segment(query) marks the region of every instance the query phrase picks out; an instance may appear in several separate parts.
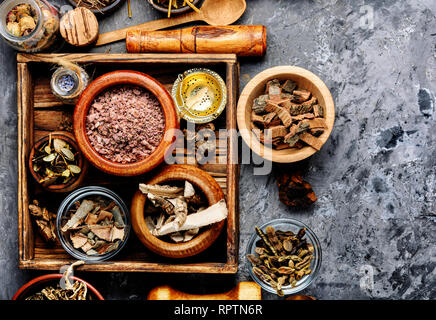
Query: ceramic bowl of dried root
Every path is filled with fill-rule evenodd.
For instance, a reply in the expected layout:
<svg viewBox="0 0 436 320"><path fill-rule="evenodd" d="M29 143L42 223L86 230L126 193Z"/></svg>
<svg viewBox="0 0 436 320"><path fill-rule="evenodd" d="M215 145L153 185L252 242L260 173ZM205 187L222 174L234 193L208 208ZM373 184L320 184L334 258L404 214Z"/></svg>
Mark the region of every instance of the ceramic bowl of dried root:
<svg viewBox="0 0 436 320"><path fill-rule="evenodd" d="M129 236L130 228L129 212L127 207L121 198L114 192L106 188L98 186L90 186L81 188L70 194L61 204L57 212L56 225L58 237L64 249L71 255L77 259L85 261L104 261L112 258L123 248Z"/></svg>
<svg viewBox="0 0 436 320"><path fill-rule="evenodd" d="M148 249L160 255L171 258L184 258L196 255L210 247L218 237L222 230L228 213L224 195L221 188L211 175L200 169L189 165L171 165L165 167L150 180L145 183L141 183L132 200L131 211L132 226L139 239Z"/></svg>
<svg viewBox="0 0 436 320"><path fill-rule="evenodd" d="M281 296L294 294L304 289L311 284L317 275L321 266L322 259L320 242L315 234L308 226L301 222L293 219L275 219L259 227L255 225L255 231L251 237L247 246L246 256L248 269L251 276L264 290Z"/></svg>
<svg viewBox="0 0 436 320"><path fill-rule="evenodd" d="M311 72L302 68L293 66L278 66L263 71L250 80L242 92L237 106L237 120L240 133L245 142L256 154L270 161L285 163L290 163L302 160L318 152L327 140L333 128L335 115L334 103L330 91L321 79Z"/></svg>

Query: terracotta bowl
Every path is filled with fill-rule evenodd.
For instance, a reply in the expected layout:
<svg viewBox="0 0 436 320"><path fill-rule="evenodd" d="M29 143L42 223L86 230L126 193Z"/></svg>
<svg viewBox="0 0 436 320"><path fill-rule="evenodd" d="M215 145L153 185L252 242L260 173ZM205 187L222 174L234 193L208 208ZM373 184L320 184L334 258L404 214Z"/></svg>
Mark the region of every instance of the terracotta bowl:
<svg viewBox="0 0 436 320"><path fill-rule="evenodd" d="M132 226L137 236L146 247L152 251L162 256L173 258L183 258L193 256L201 252L210 247L220 234L225 223L225 219L221 221L203 229L205 229L191 240L183 243L172 243L166 242L152 235L146 224L144 214L144 209L147 198L139 189L133 196L131 207L131 218ZM189 165L171 165L165 167L150 180L145 183L150 184L164 184L173 181L187 181L193 184L193 186L202 191L211 206L225 197L221 188L211 175L200 169Z"/></svg>
<svg viewBox="0 0 436 320"><path fill-rule="evenodd" d="M317 150L309 146L298 149L294 148L281 150L275 150L263 145L250 130L251 120L251 109L254 99L263 94L267 81L274 79L284 80L289 79L297 83L299 88L309 90L318 100L319 104L323 106L325 111L325 118L328 128L319 138L323 144L326 142L333 128L335 117L335 110L333 98L328 88L320 78L311 72L302 68L294 66L278 66L263 71L250 80L243 90L240 96L237 108L237 121L240 133L243 139L253 152L266 159L274 162L287 163L297 162L313 155Z"/></svg>
<svg viewBox="0 0 436 320"><path fill-rule="evenodd" d="M163 162L167 151L175 138L174 129L179 129L179 124L177 115L173 100L163 85L153 78L143 73L132 71L115 71L103 75L96 79L85 89L76 105L73 118L74 120L74 133L79 147L87 159L97 168L107 173L119 176L134 176L142 174L151 170ZM163 111L165 120L165 129L164 136L155 151L146 158L137 162L125 164L114 162L107 159L98 153L92 146L86 134L86 118L90 107L95 98L104 90L117 85L132 85L142 87L151 92L159 101Z"/></svg>
<svg viewBox="0 0 436 320"><path fill-rule="evenodd" d="M146 1L154 8L159 11L164 13L168 13L168 7L166 7L157 3L157 1L152 2L149 0ZM172 8L171 11L171 13L178 14L184 13L189 11L193 9L187 5L176 9ZM200 0L195 0L191 3L194 5L198 8L197 4L198 4Z"/></svg>
<svg viewBox="0 0 436 320"><path fill-rule="evenodd" d="M79 166L81 169L81 171L77 177L64 184L50 185L46 187L42 186L46 190L53 192L67 192L71 191L75 189L82 183L84 178L85 178L88 167L88 161L83 157L77 144L73 134L65 131L56 131L51 133L52 139L57 138L61 139L65 141L72 146L75 150L79 152ZM35 149L37 149L44 143L49 140L49 135L46 135L35 143L31 150L29 157L28 164L30 172L35 181L39 183L39 180L43 177L33 170L33 164L32 160L35 153Z"/></svg>
<svg viewBox="0 0 436 320"><path fill-rule="evenodd" d="M21 287L15 294L12 298L12 300L23 300L30 295L35 293L42 289L43 287L48 286L56 286L64 275L60 274L48 274L36 278L30 281ZM79 281L85 284L92 295L92 298L98 300L104 300L104 299L100 292L94 287L87 282L79 278L72 276L71 278L74 280Z"/></svg>

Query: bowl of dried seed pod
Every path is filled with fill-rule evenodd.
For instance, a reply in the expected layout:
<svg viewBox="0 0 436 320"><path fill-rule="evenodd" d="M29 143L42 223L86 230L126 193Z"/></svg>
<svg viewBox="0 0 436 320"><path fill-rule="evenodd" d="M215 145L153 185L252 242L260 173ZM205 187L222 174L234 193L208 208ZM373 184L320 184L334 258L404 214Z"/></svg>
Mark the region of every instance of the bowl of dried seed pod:
<svg viewBox="0 0 436 320"><path fill-rule="evenodd" d="M275 219L259 227L255 226L255 232L251 237L247 246L246 256L250 275L264 290L281 296L294 294L308 287L313 281L317 275L320 269L322 260L321 247L319 240L315 234L308 226L301 222L293 219Z"/></svg>
<svg viewBox="0 0 436 320"><path fill-rule="evenodd" d="M171 165L165 167L147 182L139 185L139 189L133 196L131 207L132 226L140 241L149 249L159 255L171 258L184 258L196 255L210 247L219 236L224 226L228 211L223 192L218 183L206 172L196 167L189 165Z"/></svg>
<svg viewBox="0 0 436 320"><path fill-rule="evenodd" d="M267 160L283 163L290 163L302 160L318 152L327 140L333 128L335 115L334 101L328 88L320 78L311 72L302 68L293 66L278 66L266 70L256 75L244 88L239 99L237 109L237 122L242 138L252 151Z"/></svg>
<svg viewBox="0 0 436 320"><path fill-rule="evenodd" d="M53 192L68 192L73 190L81 184L86 174L88 166L88 162L83 156L78 147L73 135L65 131L55 131L43 137L34 144L29 156L29 169L32 176L44 189Z"/></svg>

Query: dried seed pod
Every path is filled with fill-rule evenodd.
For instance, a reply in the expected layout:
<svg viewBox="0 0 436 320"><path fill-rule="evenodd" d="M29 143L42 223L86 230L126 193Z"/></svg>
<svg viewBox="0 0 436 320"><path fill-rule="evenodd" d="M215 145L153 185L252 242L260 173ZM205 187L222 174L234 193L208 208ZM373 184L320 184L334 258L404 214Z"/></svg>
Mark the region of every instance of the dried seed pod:
<svg viewBox="0 0 436 320"><path fill-rule="evenodd" d="M287 252L291 252L293 248L292 242L291 241L286 239L286 240L283 241L283 247Z"/></svg>
<svg viewBox="0 0 436 320"><path fill-rule="evenodd" d="M255 225L255 229L257 233L264 243L269 250L271 252L275 255L277 255L277 253L275 249L268 240L265 234L256 226Z"/></svg>

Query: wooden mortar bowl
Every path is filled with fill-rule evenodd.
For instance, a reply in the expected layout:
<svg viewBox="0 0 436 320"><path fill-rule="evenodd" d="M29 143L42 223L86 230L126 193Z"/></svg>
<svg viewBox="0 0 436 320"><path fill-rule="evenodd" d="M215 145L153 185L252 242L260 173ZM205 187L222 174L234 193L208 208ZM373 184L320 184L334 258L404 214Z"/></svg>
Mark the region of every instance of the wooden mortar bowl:
<svg viewBox="0 0 436 320"><path fill-rule="evenodd" d="M97 168L107 173L119 176L134 176L142 174L153 169L164 161L165 155L169 147L175 139L175 129L179 129L179 124L176 110L172 98L162 84L153 78L143 73L135 71L115 71L103 75L96 79L85 89L76 105L73 118L74 122L74 133L80 149L87 159ZM163 110L165 121L165 131L162 140L154 152L150 154L147 158L137 162L124 164L111 161L99 154L92 146L86 134L86 119L90 107L95 98L104 90L117 85L129 85L143 87L152 93L158 100Z"/></svg>
<svg viewBox="0 0 436 320"><path fill-rule="evenodd" d="M325 120L328 127L319 138L323 144L326 142L333 128L335 117L335 110L333 98L328 88L320 78L308 70L294 66L277 66L263 71L250 80L243 90L238 101L237 112L237 121L240 133L243 139L250 149L263 158L270 161L284 163L290 163L302 160L313 155L317 150L310 146L306 146L300 149L294 148L281 150L277 150L264 146L251 131L251 109L254 99L264 93L266 83L270 80L275 79L284 80L289 79L295 81L300 89L305 89L311 92L318 100L319 104L324 107L325 116Z"/></svg>
<svg viewBox="0 0 436 320"><path fill-rule="evenodd" d="M88 167L88 162L83 156L74 138L74 135L69 132L65 131L55 131L51 133L52 139L57 138L65 141L73 147L79 154L79 166L81 170L78 177L65 184L50 185L45 187L40 184L45 190L53 192L67 192L71 191L75 189L82 183L84 178L85 178ZM29 156L28 163L29 169L31 174L37 183L42 177L33 170L33 164L32 160L35 154L35 149L37 149L44 143L49 140L49 133L36 142L32 148Z"/></svg>
<svg viewBox="0 0 436 320"><path fill-rule="evenodd" d="M196 255L211 246L220 234L225 224L225 219L208 227L188 242L180 243L171 243L163 241L153 235L149 230L146 224L144 214L144 210L147 198L139 189L133 196L131 207L131 220L132 226L137 236L146 247L155 253L170 258L184 258ZM224 198L223 191L216 181L206 172L196 167L189 165L170 165L165 167L150 180L145 183L150 184L164 184L173 181L182 181L186 180L193 184L193 186L202 191L206 197L210 206Z"/></svg>

